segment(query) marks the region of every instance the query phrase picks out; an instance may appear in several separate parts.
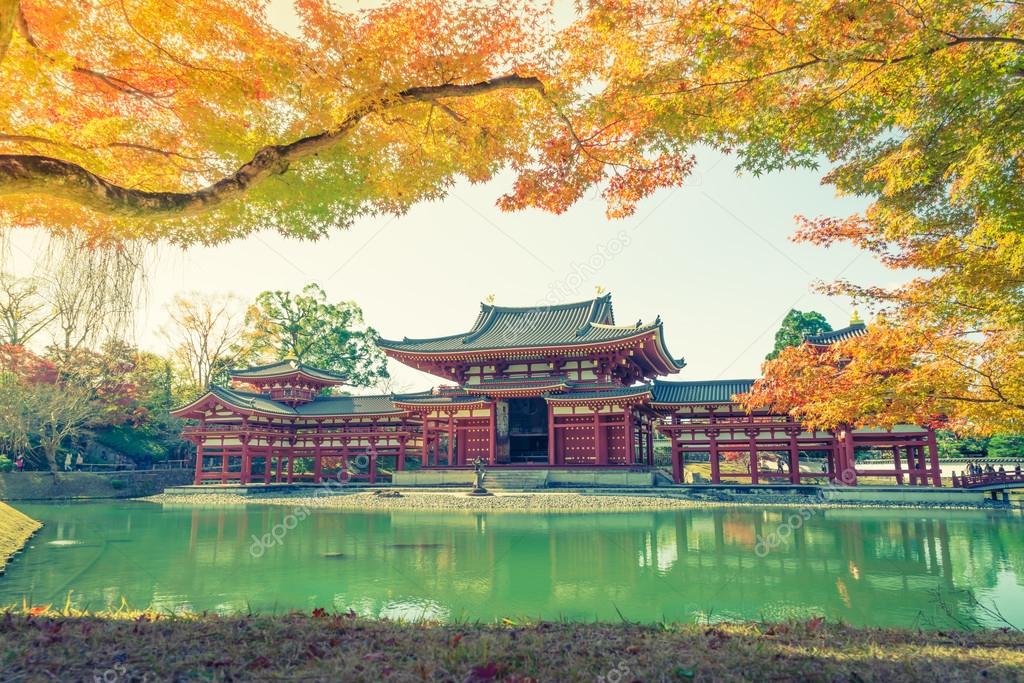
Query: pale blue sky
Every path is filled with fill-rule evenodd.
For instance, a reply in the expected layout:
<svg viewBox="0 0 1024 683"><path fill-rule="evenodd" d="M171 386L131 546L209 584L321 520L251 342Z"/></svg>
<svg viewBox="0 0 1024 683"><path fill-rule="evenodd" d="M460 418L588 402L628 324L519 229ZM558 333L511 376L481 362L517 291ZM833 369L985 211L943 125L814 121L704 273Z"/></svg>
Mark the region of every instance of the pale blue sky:
<svg viewBox="0 0 1024 683"><path fill-rule="evenodd" d="M511 184L507 174L486 185L457 184L446 200L416 207L406 216L363 220L316 243L289 240L274 234L262 234L216 247L156 248L145 305L139 310L137 340L142 346L163 351L167 345L157 330L166 322L166 305L178 291L233 292L248 300L264 289L300 290L308 282L318 282L334 300L354 300L362 306L368 323L386 337L450 335L468 329L488 293L501 305L534 305L592 298L598 285L611 292L620 324L662 315L669 349L689 364L677 377L688 379L755 377L782 318L790 308L819 310L837 327L847 324L853 308L847 299L823 297L812 290L813 282L844 277L860 283L893 284L901 278L848 246L827 249L791 243L795 215L847 215L864 207L862 201L837 199L830 188L819 185L820 172L790 171L759 178L736 175L734 160L710 151L699 152L696 170L684 187L662 191L641 203L634 218L608 222L601 199L593 195L559 217L537 211L508 214L495 209L495 201ZM429 376L393 363L391 368L401 388L426 388L435 381ZM40 237L23 234L15 238L15 258L27 262L26 253L40 253ZM275 22L286 30L293 28L287 0L275 0ZM571 19L571 6L562 2L559 14Z"/></svg>
<svg viewBox="0 0 1024 683"><path fill-rule="evenodd" d="M860 201L835 199L831 188L819 185L820 173L789 171L759 178L736 175L734 160L706 151L699 154L696 172L683 188L661 191L641 204L634 218L608 222L599 196L588 198L560 217L536 211L508 214L495 209L494 200L509 187L509 176L478 186L459 182L446 200L415 207L406 217L365 219L316 243L302 242L266 233L215 247L158 248L149 275L150 292L138 319L138 342L159 351L166 345L157 330L166 320L165 305L181 291L234 292L248 300L264 289L300 290L307 282L318 282L334 300L354 300L362 306L368 322L386 337L450 335L468 329L488 293L501 305L530 305L592 298L598 285L611 292L620 324L662 315L669 349L689 363L678 379L755 377L781 319L791 307L821 310L836 328L846 324L853 309L847 299L823 297L812 290L813 282L844 277L863 283L892 284L897 275L848 247L825 249L790 242L795 215L845 215L861 208ZM402 388L425 388L435 382L429 376L393 363L392 370ZM35 241L25 235L17 243L30 252Z"/></svg>

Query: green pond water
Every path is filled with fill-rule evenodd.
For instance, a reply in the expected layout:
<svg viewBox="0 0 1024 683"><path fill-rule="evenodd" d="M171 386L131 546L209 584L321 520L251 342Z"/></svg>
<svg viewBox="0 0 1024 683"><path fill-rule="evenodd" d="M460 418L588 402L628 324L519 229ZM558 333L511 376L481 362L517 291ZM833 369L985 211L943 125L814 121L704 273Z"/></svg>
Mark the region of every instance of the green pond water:
<svg viewBox="0 0 1024 683"><path fill-rule="evenodd" d="M1024 519L1015 512L833 509L808 511L776 508L709 508L677 511L582 514L568 513L362 512L259 506L222 508L168 507L138 502L61 505L23 504L18 507L46 525L0 580L0 604L63 604L68 596L77 607L96 610L122 604L165 610L271 613L318 608L408 619L493 620L501 617L588 620L683 621L805 618L814 615L861 625L897 625L935 628L999 626L987 609L996 606L1007 620L1024 627ZM758 543L782 528L780 543Z"/></svg>

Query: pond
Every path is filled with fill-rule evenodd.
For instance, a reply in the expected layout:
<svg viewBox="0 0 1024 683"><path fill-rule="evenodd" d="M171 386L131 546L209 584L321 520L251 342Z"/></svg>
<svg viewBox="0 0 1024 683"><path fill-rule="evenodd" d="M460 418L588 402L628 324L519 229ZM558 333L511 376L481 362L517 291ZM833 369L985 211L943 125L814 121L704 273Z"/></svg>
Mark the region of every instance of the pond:
<svg viewBox="0 0 1024 683"><path fill-rule="evenodd" d="M160 610L277 613L318 608L405 619L480 620L532 618L586 620L676 621L767 620L820 616L859 625L967 628L1003 625L993 611L1024 627L1024 521L1019 514L995 511L835 509L804 511L786 508L698 508L674 511L589 513L361 512L269 506L229 507L174 507L138 502L106 502L65 505L24 504L17 507L47 524L0 580L0 604L65 604L96 610L122 605ZM781 530L777 543L758 542Z"/></svg>

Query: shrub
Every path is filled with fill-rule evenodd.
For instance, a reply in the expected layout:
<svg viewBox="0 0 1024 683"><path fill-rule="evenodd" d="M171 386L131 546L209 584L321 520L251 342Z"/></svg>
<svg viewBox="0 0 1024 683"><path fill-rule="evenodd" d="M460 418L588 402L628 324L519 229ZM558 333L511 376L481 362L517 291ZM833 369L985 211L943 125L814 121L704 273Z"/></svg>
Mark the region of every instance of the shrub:
<svg viewBox="0 0 1024 683"><path fill-rule="evenodd" d="M122 479L111 479L110 484L113 489L118 490L124 489L127 485L126 481Z"/></svg>
<svg viewBox="0 0 1024 683"><path fill-rule="evenodd" d="M6 455L0 453L0 472L8 472L12 471L13 467L13 463L11 459Z"/></svg>

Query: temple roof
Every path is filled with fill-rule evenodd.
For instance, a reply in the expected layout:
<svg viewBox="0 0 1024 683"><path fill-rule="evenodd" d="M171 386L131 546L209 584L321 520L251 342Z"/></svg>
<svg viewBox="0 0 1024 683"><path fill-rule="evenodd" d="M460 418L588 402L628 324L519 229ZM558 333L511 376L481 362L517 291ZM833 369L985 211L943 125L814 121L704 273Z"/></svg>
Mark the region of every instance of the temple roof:
<svg viewBox="0 0 1024 683"><path fill-rule="evenodd" d="M735 380L679 381L667 381L655 380L653 387L653 403L672 404L689 404L728 403L732 402L732 396L748 392L751 388L755 380L749 379Z"/></svg>
<svg viewBox="0 0 1024 683"><path fill-rule="evenodd" d="M465 393L460 390L453 391L436 392L429 390L420 392L393 395L393 399L396 404L415 405L429 405L474 404L488 401L485 397Z"/></svg>
<svg viewBox="0 0 1024 683"><path fill-rule="evenodd" d="M208 392L231 405L241 408L267 413L286 415L296 415L295 409L290 406L273 400L262 394L252 392L240 391L217 385L210 385Z"/></svg>
<svg viewBox="0 0 1024 683"><path fill-rule="evenodd" d="M280 360L273 363L245 368L230 370L228 374L233 378L242 380L267 379L301 373L311 378L334 384L345 382L348 378L343 374L310 366L293 358Z"/></svg>
<svg viewBox="0 0 1024 683"><path fill-rule="evenodd" d="M310 416L337 416L367 414L383 414L404 412L395 405L390 396L385 395L365 396L332 396L318 397L311 401L294 407L271 399L265 395L252 392L240 391L212 384L206 393L186 405L171 411L173 415L185 412L192 406L203 401L208 396L212 396L227 404L243 410L250 410L265 414L297 417Z"/></svg>
<svg viewBox="0 0 1024 683"><path fill-rule="evenodd" d="M805 341L814 345L827 345L845 340L862 335L866 333L866 325L862 322L857 322L846 327L828 332L812 335L805 335Z"/></svg>
<svg viewBox="0 0 1024 683"><path fill-rule="evenodd" d="M515 307L501 307L482 303L480 313L469 331L453 335L435 338L391 340L381 339L378 344L384 349L405 353L446 354L490 350L585 345L626 339L651 330L659 330L662 325L660 318L651 323L638 322L634 325L615 325L610 293L592 300L549 306ZM672 360L681 368L681 361Z"/></svg>
<svg viewBox="0 0 1024 683"><path fill-rule="evenodd" d="M362 414L380 414L404 412L395 405L390 395L373 395L371 396L339 396L319 397L313 401L296 407L297 414L301 416L308 415L339 415Z"/></svg>
<svg viewBox="0 0 1024 683"><path fill-rule="evenodd" d="M569 401L569 402L599 399L605 399L631 397L639 397L652 394L652 384L639 384L631 387L626 387L610 385L606 387L596 388L586 391L573 391L566 393L556 394L543 397L550 402Z"/></svg>

